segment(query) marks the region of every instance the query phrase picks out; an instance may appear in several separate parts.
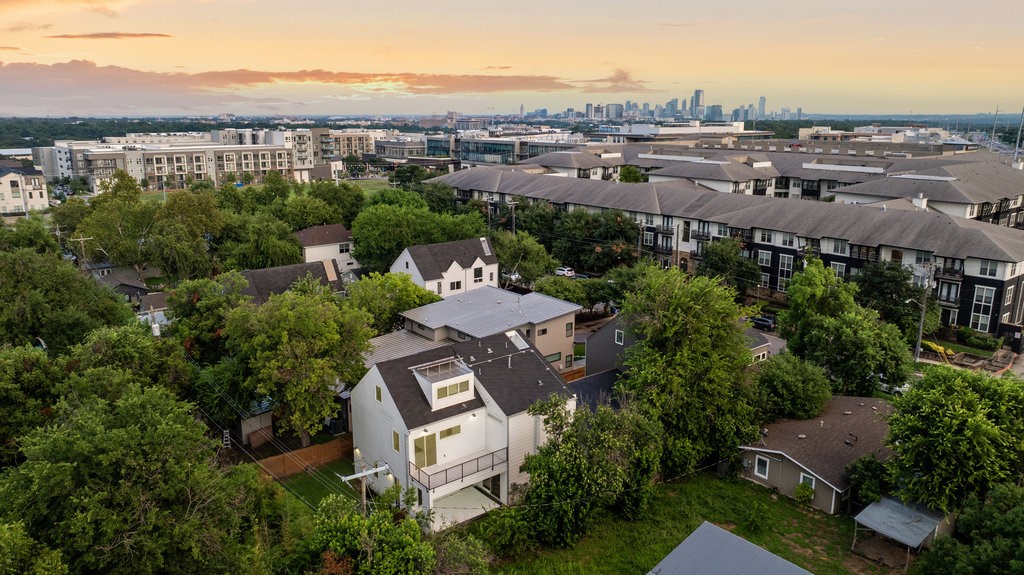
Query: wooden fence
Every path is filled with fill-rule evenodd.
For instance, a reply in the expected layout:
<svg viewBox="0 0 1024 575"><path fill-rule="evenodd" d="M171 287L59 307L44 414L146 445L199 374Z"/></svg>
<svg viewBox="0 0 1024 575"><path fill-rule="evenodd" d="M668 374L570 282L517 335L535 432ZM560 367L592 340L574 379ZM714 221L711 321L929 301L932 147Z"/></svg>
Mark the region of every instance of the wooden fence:
<svg viewBox="0 0 1024 575"><path fill-rule="evenodd" d="M260 460L258 462L264 472L278 478L288 477L310 469L314 469L351 455L352 451L352 444L351 435L343 438L336 438L328 442L292 451Z"/></svg>

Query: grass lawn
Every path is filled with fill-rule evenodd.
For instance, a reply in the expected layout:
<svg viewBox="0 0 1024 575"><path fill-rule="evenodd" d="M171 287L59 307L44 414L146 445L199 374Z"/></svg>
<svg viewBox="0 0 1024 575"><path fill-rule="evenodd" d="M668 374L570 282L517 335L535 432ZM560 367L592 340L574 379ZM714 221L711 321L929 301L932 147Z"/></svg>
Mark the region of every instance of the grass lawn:
<svg viewBox="0 0 1024 575"><path fill-rule="evenodd" d="M344 183L355 185L361 188L368 197L371 196L378 191L391 188L390 182L386 179L353 179L351 180L343 180Z"/></svg>
<svg viewBox="0 0 1024 575"><path fill-rule="evenodd" d="M581 358L585 356L585 343L574 343L574 356L577 358Z"/></svg>
<svg viewBox="0 0 1024 575"><path fill-rule="evenodd" d="M340 492L354 499L358 499L358 493L334 474L349 475L353 473L353 461L342 459L318 468L315 476L304 472L293 476L283 482L286 486L315 507L319 504L320 500L332 493Z"/></svg>
<svg viewBox="0 0 1024 575"><path fill-rule="evenodd" d="M849 549L853 535L853 521L849 517L831 516L815 510L801 508L783 495L774 499L769 490L743 480L725 480L709 475L699 475L684 482L659 485L647 515L634 523L609 515L599 517L588 535L572 549L538 551L518 560L496 566L495 572L507 575L645 574L651 569L705 520L717 524L818 575L887 574L889 570L852 553ZM749 533L742 528L754 502L767 504L767 530L762 533Z"/></svg>
<svg viewBox="0 0 1024 575"><path fill-rule="evenodd" d="M959 343L955 343L941 340L931 340L940 345L949 349L953 349L956 353L965 352L970 354L988 358L992 358L994 351L971 347Z"/></svg>

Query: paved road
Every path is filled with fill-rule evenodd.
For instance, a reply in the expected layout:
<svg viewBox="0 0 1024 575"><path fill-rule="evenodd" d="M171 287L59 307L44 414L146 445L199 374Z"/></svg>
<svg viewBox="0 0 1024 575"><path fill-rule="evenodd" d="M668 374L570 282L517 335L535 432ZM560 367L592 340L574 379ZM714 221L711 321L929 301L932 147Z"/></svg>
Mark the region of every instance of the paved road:
<svg viewBox="0 0 1024 575"><path fill-rule="evenodd" d="M777 336L777 332L763 332L764 337L770 342L770 355L774 355L780 353L786 349L786 341L783 339Z"/></svg>

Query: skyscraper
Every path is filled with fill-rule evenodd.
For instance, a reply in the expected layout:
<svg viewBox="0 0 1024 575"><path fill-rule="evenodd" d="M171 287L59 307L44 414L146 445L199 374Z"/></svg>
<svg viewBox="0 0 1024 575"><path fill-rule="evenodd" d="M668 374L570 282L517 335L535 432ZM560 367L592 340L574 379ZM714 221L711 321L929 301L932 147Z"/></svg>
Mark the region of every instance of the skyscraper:
<svg viewBox="0 0 1024 575"><path fill-rule="evenodd" d="M691 101L690 112L691 117L700 118L703 116L704 97L704 91L701 89L696 89Z"/></svg>
<svg viewBox="0 0 1024 575"><path fill-rule="evenodd" d="M760 96L758 103L758 119L762 119L766 117L766 96Z"/></svg>
<svg viewBox="0 0 1024 575"><path fill-rule="evenodd" d="M585 109L585 118L590 119L594 118L594 105L591 103L587 103Z"/></svg>

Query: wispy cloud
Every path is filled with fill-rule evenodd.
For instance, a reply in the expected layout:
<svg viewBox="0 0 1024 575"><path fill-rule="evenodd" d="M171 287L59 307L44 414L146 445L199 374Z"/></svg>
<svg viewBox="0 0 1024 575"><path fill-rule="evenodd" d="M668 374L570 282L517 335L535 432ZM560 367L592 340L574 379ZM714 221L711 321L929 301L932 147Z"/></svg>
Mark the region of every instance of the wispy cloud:
<svg viewBox="0 0 1024 575"><path fill-rule="evenodd" d="M616 69L610 76L603 78L578 81L587 85L582 90L586 92L599 93L635 93L652 92L646 86L647 82L633 78L631 72L623 69Z"/></svg>
<svg viewBox="0 0 1024 575"><path fill-rule="evenodd" d="M130 39L153 38L171 38L171 35L159 33L138 33L116 32L103 32L99 33L73 34L63 34L46 36L46 38L59 39L87 39L91 40L108 39Z"/></svg>
<svg viewBox="0 0 1024 575"><path fill-rule="evenodd" d="M0 51L17 51L21 49L17 47L5 46L0 46Z"/></svg>
<svg viewBox="0 0 1024 575"><path fill-rule="evenodd" d="M492 66L487 66L483 69L490 70L505 70L510 69L513 67L506 65L502 66L498 66L490 65Z"/></svg>
<svg viewBox="0 0 1024 575"><path fill-rule="evenodd" d="M117 9L125 0L0 0L0 13L10 10L15 10L26 7L59 9L78 8L112 17L117 16Z"/></svg>
<svg viewBox="0 0 1024 575"><path fill-rule="evenodd" d="M43 24L24 22L19 22L0 29L0 31L13 33L36 30L48 30L54 27L52 24ZM2 0L0 0L0 4L2 4Z"/></svg>

